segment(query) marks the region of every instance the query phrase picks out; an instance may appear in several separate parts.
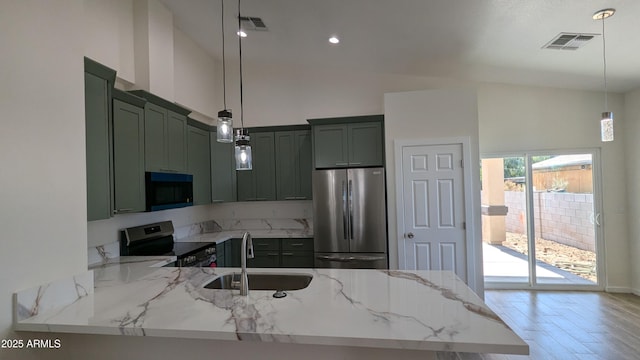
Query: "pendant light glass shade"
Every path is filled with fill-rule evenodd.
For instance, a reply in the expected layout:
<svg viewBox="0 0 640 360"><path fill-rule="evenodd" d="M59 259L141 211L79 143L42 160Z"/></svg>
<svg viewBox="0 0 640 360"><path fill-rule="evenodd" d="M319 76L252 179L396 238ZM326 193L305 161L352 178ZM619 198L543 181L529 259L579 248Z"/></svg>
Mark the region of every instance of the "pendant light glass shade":
<svg viewBox="0 0 640 360"><path fill-rule="evenodd" d="M601 142L608 142L614 140L613 117L613 112L603 112L601 122Z"/></svg>
<svg viewBox="0 0 640 360"><path fill-rule="evenodd" d="M235 150L236 170L252 170L252 153L250 143L250 136L245 133L243 129L237 129L235 139Z"/></svg>
<svg viewBox="0 0 640 360"><path fill-rule="evenodd" d="M233 126L232 113L227 110L223 110L218 113L217 126L217 142L225 143L229 143L233 142Z"/></svg>
<svg viewBox="0 0 640 360"><path fill-rule="evenodd" d="M603 112L600 123L601 137L601 142L609 142L614 140L613 117L613 112L608 111L607 90L607 72L606 49L605 26L605 20L615 14L616 10L612 8L608 8L600 10L593 14L593 19L602 22L603 67L604 97L604 102L605 112Z"/></svg>

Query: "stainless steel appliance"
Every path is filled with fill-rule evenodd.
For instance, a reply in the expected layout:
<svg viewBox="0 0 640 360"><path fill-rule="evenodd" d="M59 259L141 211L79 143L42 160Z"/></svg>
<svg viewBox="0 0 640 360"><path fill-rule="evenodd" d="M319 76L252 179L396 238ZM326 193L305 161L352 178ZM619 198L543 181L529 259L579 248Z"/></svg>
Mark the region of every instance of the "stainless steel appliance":
<svg viewBox="0 0 640 360"><path fill-rule="evenodd" d="M193 175L187 174L152 172L145 172L145 179L146 205L146 211L155 211L175 208L179 208L193 205Z"/></svg>
<svg viewBox="0 0 640 360"><path fill-rule="evenodd" d="M121 233L120 248L121 256L156 256L161 255L176 256L177 260L174 265L178 267L216 267L216 243L192 242L174 242L174 228L171 221L162 222L139 226L124 229Z"/></svg>
<svg viewBox="0 0 640 360"><path fill-rule="evenodd" d="M359 168L349 169L314 170L312 179L313 187L315 267L330 268L374 268L381 269L388 268L385 180L384 168Z"/></svg>

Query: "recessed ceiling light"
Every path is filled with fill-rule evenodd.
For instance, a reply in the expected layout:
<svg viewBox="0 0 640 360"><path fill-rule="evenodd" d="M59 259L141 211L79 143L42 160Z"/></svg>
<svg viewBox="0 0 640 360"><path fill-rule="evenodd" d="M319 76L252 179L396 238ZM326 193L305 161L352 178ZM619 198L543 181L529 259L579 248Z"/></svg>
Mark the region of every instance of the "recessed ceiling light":
<svg viewBox="0 0 640 360"><path fill-rule="evenodd" d="M337 44L341 41L335 36L333 36L329 38L329 42L332 44Z"/></svg>
<svg viewBox="0 0 640 360"><path fill-rule="evenodd" d="M242 31L238 31L237 34L238 35L243 38L247 37L247 33L245 31L241 30Z"/></svg>

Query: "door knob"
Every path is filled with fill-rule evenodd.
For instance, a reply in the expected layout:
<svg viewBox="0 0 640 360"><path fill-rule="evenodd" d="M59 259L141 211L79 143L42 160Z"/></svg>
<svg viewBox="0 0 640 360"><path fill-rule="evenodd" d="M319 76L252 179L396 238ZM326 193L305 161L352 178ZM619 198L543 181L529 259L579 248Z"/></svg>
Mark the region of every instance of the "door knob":
<svg viewBox="0 0 640 360"><path fill-rule="evenodd" d="M406 234L407 238L411 239L414 238L414 234L411 232L410 232Z"/></svg>

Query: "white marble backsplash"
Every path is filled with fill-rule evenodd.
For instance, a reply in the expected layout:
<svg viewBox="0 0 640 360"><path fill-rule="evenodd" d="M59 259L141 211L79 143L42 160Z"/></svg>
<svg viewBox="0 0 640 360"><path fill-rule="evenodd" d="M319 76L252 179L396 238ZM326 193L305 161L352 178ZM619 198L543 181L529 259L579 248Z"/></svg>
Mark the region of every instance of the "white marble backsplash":
<svg viewBox="0 0 640 360"><path fill-rule="evenodd" d="M119 247L120 245L119 241L112 243L88 248L88 263L90 266L94 264L101 263L106 263L113 259L120 257L120 251Z"/></svg>
<svg viewBox="0 0 640 360"><path fill-rule="evenodd" d="M309 234L313 233L312 223L312 219L308 218L297 218L295 219L216 219L194 224L187 226L175 229L175 235L176 239L181 239L200 234L233 231L277 230L289 231L293 230Z"/></svg>
<svg viewBox="0 0 640 360"><path fill-rule="evenodd" d="M282 237L295 235L302 236L313 236L312 218L277 218L273 219L267 218L241 219L225 218L204 221L184 226L175 227L174 232L174 238L178 241L191 241L188 239L201 234L210 234L230 232L249 231L270 231L277 234L282 229ZM88 265L92 265L109 263L113 259L120 257L120 241L111 243L88 248Z"/></svg>
<svg viewBox="0 0 640 360"><path fill-rule="evenodd" d="M14 294L14 320L18 322L49 311L58 308L70 305L83 298L94 293L94 275L92 269L84 273L69 278L52 282L39 286L24 290Z"/></svg>

